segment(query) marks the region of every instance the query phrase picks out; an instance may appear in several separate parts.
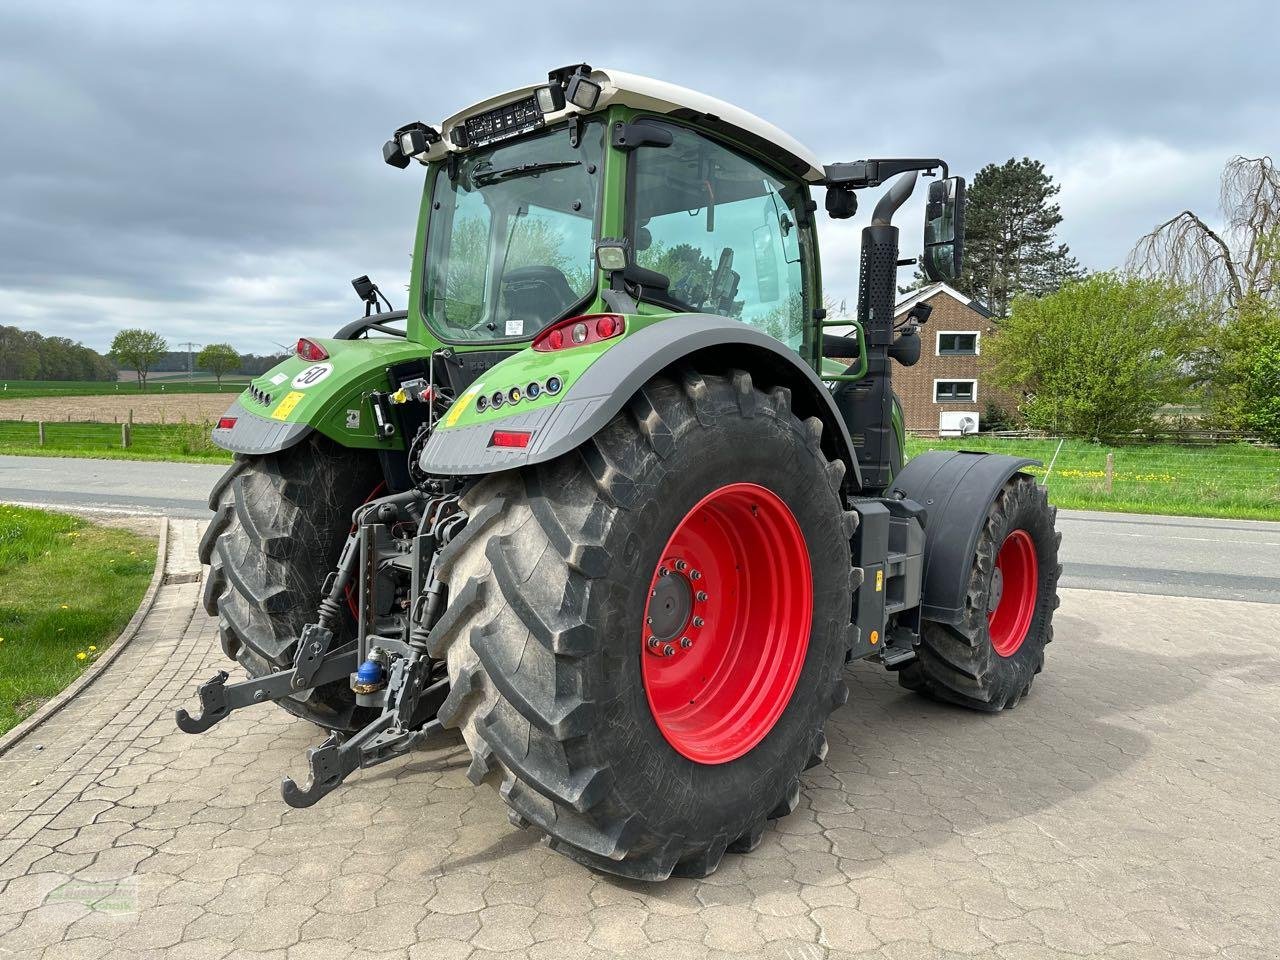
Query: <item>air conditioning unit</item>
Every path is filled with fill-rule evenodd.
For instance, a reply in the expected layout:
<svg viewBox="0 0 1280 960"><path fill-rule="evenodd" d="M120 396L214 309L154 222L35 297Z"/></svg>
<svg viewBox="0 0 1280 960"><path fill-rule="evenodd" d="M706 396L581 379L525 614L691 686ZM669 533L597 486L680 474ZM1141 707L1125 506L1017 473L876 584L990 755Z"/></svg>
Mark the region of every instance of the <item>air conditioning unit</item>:
<svg viewBox="0 0 1280 960"><path fill-rule="evenodd" d="M978 433L980 426L980 416L978 412L947 411L939 413L939 435L943 437L958 437Z"/></svg>

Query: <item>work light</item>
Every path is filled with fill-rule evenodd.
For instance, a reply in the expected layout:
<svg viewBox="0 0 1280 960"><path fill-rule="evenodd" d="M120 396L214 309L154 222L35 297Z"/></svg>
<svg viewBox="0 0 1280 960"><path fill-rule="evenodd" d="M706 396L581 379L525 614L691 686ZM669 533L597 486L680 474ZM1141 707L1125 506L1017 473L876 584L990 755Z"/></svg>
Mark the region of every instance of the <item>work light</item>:
<svg viewBox="0 0 1280 960"><path fill-rule="evenodd" d="M596 257L599 268L607 273L623 270L627 264L627 250L624 241L613 239L601 239L596 246Z"/></svg>
<svg viewBox="0 0 1280 960"><path fill-rule="evenodd" d="M564 109L565 105L565 99L564 90L558 85L549 85L537 89L535 93L537 103L541 113L548 114Z"/></svg>
<svg viewBox="0 0 1280 960"><path fill-rule="evenodd" d="M570 79L565 94L568 101L583 110L590 111L597 105L601 91L600 85L581 75L576 75Z"/></svg>

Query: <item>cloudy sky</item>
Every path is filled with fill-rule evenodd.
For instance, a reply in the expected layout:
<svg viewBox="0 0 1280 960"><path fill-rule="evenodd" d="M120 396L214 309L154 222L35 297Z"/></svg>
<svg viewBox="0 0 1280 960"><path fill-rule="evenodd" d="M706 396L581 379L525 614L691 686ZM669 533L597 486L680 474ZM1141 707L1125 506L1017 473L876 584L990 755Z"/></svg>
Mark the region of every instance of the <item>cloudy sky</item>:
<svg viewBox="0 0 1280 960"><path fill-rule="evenodd" d="M0 6L0 322L71 337L102 349L122 326L147 326L176 342L230 341L243 351L266 351L305 332L327 333L359 311L347 281L367 271L402 307L422 173L383 165L380 144L396 126L414 118L433 122L493 93L542 79L549 68L584 60L681 83L742 105L792 133L828 162L874 156L944 155L964 175L1013 155L1040 158L1062 185L1063 239L1088 268L1118 266L1139 234L1185 207L1215 213L1218 172L1230 155L1280 152L1280 84L1276 77L1280 6L1273 1L934 3L643 3L479 3L89 2L9 0ZM853 300L859 220L822 226L827 293ZM915 224L920 212L909 209L899 222Z"/></svg>

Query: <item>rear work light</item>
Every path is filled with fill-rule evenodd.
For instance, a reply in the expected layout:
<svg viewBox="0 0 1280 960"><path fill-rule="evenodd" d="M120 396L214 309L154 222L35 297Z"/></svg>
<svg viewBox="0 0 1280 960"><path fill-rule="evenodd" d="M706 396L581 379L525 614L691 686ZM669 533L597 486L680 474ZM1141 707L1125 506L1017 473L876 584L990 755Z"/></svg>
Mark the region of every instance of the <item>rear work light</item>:
<svg viewBox="0 0 1280 960"><path fill-rule="evenodd" d="M237 421L237 417L224 417L220 418L217 424L217 429L230 429L234 427Z"/></svg>
<svg viewBox="0 0 1280 960"><path fill-rule="evenodd" d="M299 338L296 347L296 354L299 358L311 362L317 362L329 359L329 354L325 348L309 338Z"/></svg>
<svg viewBox="0 0 1280 960"><path fill-rule="evenodd" d="M496 430L491 434L490 447L517 448L527 448L533 433L524 431L508 431Z"/></svg>
<svg viewBox="0 0 1280 960"><path fill-rule="evenodd" d="M598 342L619 336L625 331L625 321L623 316L615 314L598 314L575 317L559 322L538 336L532 344L533 350L541 352L551 352Z"/></svg>

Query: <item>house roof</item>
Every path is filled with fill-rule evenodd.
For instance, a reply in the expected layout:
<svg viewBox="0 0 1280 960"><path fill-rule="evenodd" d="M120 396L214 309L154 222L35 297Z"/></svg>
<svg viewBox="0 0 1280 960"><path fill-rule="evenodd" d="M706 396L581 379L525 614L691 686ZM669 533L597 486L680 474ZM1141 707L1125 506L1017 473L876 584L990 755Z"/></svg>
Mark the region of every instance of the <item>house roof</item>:
<svg viewBox="0 0 1280 960"><path fill-rule="evenodd" d="M943 282L935 282L912 292L910 295L899 301L895 309L895 317L901 315L916 304L930 299L939 294L947 295L986 318L990 318L994 315L991 310L979 301L965 295Z"/></svg>

